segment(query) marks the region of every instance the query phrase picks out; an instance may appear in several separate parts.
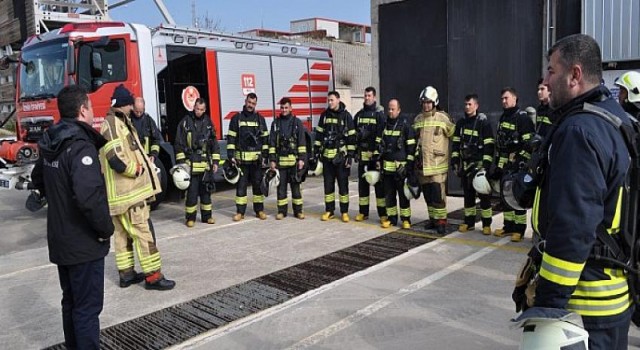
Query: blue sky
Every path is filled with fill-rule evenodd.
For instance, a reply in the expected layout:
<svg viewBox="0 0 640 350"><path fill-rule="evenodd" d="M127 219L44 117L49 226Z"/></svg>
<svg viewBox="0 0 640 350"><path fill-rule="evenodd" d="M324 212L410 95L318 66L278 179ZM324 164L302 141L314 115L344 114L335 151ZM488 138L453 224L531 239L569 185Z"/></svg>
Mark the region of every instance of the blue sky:
<svg viewBox="0 0 640 350"><path fill-rule="evenodd" d="M370 0L234 0L195 0L197 13L201 15L208 14L209 18L220 22L220 30L227 32L237 32L257 28L261 28L285 31L289 31L289 21L294 20L315 17L327 18L370 25ZM110 10L110 15L113 20L146 24L150 26L156 26L164 21L153 0L136 0L126 5ZM191 0L163 0L178 25L191 26L192 21ZM109 3L115 4L119 1L115 0Z"/></svg>

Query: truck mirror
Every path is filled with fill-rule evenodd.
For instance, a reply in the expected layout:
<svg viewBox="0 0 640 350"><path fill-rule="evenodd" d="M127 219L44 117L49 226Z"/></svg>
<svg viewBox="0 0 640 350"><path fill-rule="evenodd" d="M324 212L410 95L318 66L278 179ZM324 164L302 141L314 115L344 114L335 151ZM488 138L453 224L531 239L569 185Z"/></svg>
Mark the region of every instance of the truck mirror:
<svg viewBox="0 0 640 350"><path fill-rule="evenodd" d="M74 42L70 40L67 49L67 74L70 75L74 75L75 73L75 67L76 63L75 56Z"/></svg>
<svg viewBox="0 0 640 350"><path fill-rule="evenodd" d="M93 51L91 55L91 75L93 78L97 78L102 77L103 72L102 57L101 53Z"/></svg>

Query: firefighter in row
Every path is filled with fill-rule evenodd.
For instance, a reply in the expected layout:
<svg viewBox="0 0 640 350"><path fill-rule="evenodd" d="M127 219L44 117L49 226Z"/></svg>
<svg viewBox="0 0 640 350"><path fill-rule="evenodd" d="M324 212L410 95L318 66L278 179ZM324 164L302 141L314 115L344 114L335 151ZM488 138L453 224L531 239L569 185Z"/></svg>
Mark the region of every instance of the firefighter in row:
<svg viewBox="0 0 640 350"><path fill-rule="evenodd" d="M455 131L455 126L446 112L438 109L439 100L437 90L429 85L420 93L419 100L421 104L422 112L415 118L413 126L416 134L417 144L417 156L416 163L418 179L428 208L429 220L426 225L426 229L435 229L440 234L445 234L447 221L446 196L446 182L449 164L449 141Z"/></svg>
<svg viewBox="0 0 640 350"><path fill-rule="evenodd" d="M301 220L305 218L303 211L303 200L301 192L301 184L305 176L307 155L305 130L300 119L297 118L292 112L291 100L288 98L283 98L280 102L280 106L281 114L272 122L269 140L269 151L270 167L271 171L278 171L279 177L279 183L277 189L277 211L276 220L281 220L287 216L288 209L287 186L289 183L291 189L293 213L295 217Z"/></svg>
<svg viewBox="0 0 640 350"><path fill-rule="evenodd" d="M321 217L322 222L334 219L335 203L335 182L338 182L339 199L342 222L349 222L350 218L348 213L349 205L349 195L348 178L356 150L356 133L351 114L345 109L345 105L341 102L339 93L331 90L328 94L328 107L321 115L316 129L315 142L316 153L315 158L322 162L323 168L325 212Z"/></svg>
<svg viewBox="0 0 640 350"><path fill-rule="evenodd" d="M144 151L136 130L131 121L131 116L134 100L132 94L122 83L114 91L112 99L112 107L107 114L100 130L107 143L100 151L100 161L106 184L109 208L115 228L114 237L116 263L120 278L120 287L126 287L146 280L145 289L170 290L175 286L175 282L165 278L161 271L161 261L160 254L154 241L149 226L150 209L147 202L162 190L155 168ZM134 269L134 256L133 247L135 247L143 274L138 274Z"/></svg>
<svg viewBox="0 0 640 350"><path fill-rule="evenodd" d="M637 119L640 119L640 73L636 71L628 71L616 79L615 83L619 88L618 101L625 111Z"/></svg>
<svg viewBox="0 0 640 350"><path fill-rule="evenodd" d="M533 122L526 112L522 111L517 104L518 99L516 89L506 86L501 92L501 100L504 111L499 120L496 137L496 155L494 161L495 167L491 176L494 180L499 180L508 173L517 171L525 166L531 157L530 148L530 141L535 132L535 128ZM520 242L523 238L527 227L526 218L526 210L515 210L508 208L503 212L504 220L503 228L494 230L494 235L500 237L511 234L511 242Z"/></svg>
<svg viewBox="0 0 640 350"><path fill-rule="evenodd" d="M145 112L145 100L141 97L135 97L134 104L131 120L143 145L143 149L153 164L157 160L160 150L160 144L164 141L161 133L155 122L150 115Z"/></svg>
<svg viewBox="0 0 640 350"><path fill-rule="evenodd" d="M475 230L476 210L476 194L480 201L482 224L482 233L490 236L492 220L491 193L490 185L483 193L478 192L473 185L475 177L485 177L484 182L487 186L486 171L490 169L493 160L495 139L490 123L484 113L478 113L478 94L466 95L464 108L465 114L456 124L455 131L452 142L451 165L455 174L460 177L464 196L464 223L458 227L458 231L463 232Z"/></svg>
<svg viewBox="0 0 640 350"><path fill-rule="evenodd" d="M244 219L246 209L248 201L247 190L249 182L252 186L253 202L253 209L257 218L264 220L268 219L264 210L264 203L265 197L261 190L261 182L263 175L263 168L266 168L269 156L269 134L264 117L259 114L256 110L258 96L254 93L250 93L246 96L243 110L233 116L230 122L227 138L227 153L229 162L239 169L240 177L236 185L236 213L233 217L233 221L239 221Z"/></svg>
<svg viewBox="0 0 640 350"><path fill-rule="evenodd" d="M396 99L391 99L388 104L388 115L386 119L382 137L379 143L381 167L383 172L382 180L386 193L385 202L388 218L382 221L381 226L387 228L398 224L398 206L397 200L399 200L399 212L402 229L409 229L411 225L411 215L410 200L405 194L404 188L407 179L417 182L415 178L416 172L414 165L416 145L415 133L411 124L407 117L401 114L400 102Z"/></svg>
<svg viewBox="0 0 640 350"><path fill-rule="evenodd" d="M550 93L548 88L543 82L543 77L538 81L537 94L539 104L536 109L535 133L543 139L549 133L551 128L553 124L551 119L551 115L552 109L549 104L550 100Z"/></svg>
<svg viewBox="0 0 640 350"><path fill-rule="evenodd" d="M369 207L370 185L364 177L366 170L375 170L375 164L379 157L379 152L376 145L380 143L382 131L384 128L385 121L384 108L376 103L376 89L372 86L365 88L363 108L354 115L354 125L356 132L356 160L358 163L358 182L359 204L359 212L356 216L355 221L363 221L369 218ZM381 223L387 220L387 214L385 208L385 188L381 180L374 185L377 212Z"/></svg>
<svg viewBox="0 0 640 350"><path fill-rule="evenodd" d="M186 116L179 122L176 134L175 146L177 163L186 165L184 168L189 175L190 180L187 190L185 209L186 227L192 228L195 224L197 214L198 198L200 201L200 208L201 222L214 225L215 220L212 216L212 205L211 194L215 188L213 174L217 171L220 159L220 148L218 143L216 130L209 116L206 112L206 101L202 98L197 98L194 104L193 111L188 112Z"/></svg>

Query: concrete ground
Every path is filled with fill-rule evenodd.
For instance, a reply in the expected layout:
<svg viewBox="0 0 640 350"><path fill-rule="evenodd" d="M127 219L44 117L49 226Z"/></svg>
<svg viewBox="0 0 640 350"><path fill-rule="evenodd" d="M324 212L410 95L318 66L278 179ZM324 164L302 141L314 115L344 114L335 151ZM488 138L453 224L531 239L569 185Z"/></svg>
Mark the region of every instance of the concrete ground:
<svg viewBox="0 0 640 350"><path fill-rule="evenodd" d="M509 319L515 316L511 295L515 275L531 242L529 236L522 243L510 243L509 239L483 235L478 231L455 233L417 248L397 257L309 292L272 308L201 335L175 347L187 349L425 349L512 349L518 346L520 332L509 328ZM321 179L310 178L304 185L306 219L302 222L290 216L280 222L275 220L275 198L267 198L268 221L262 221L251 216L250 207L245 221L233 222L230 217L235 213L233 188L227 187L214 194L215 225L198 224L190 230L184 226L182 203L163 203L152 215L163 262L163 272L178 283L174 290L166 292L146 291L141 285L123 289L119 288L113 253L107 256L105 282L105 307L101 317L101 327L108 327L335 251L389 232L379 227L373 204L370 219L362 223L318 220L324 209ZM25 192L0 191L0 349L40 348L63 342L60 303L61 294L55 266L49 263L46 242L46 211L30 213L24 209ZM413 223L427 219L424 201L412 201ZM351 181L351 218L357 213L357 185ZM630 333L631 348L640 348L640 332L634 328ZM463 207L461 198L449 198L448 209L452 211ZM501 215L495 215L493 227L501 227Z"/></svg>

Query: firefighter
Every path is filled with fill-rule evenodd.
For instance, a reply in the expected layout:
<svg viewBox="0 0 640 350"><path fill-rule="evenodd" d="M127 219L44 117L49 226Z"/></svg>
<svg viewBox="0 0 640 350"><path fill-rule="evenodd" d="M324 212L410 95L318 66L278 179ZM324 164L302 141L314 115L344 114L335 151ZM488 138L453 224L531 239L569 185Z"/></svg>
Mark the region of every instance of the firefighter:
<svg viewBox="0 0 640 350"><path fill-rule="evenodd" d="M504 112L500 118L497 130L496 141L496 156L493 163L495 167L490 176L495 180L499 180L508 173L517 171L527 163L531 156L529 145L535 129L533 122L526 112L520 110L517 104L518 99L516 89L506 86L501 92L501 99ZM495 230L494 235L500 237L511 234L511 242L518 242L522 240L527 227L526 220L526 210L514 210L504 203L506 208L503 213L504 219L503 227Z"/></svg>
<svg viewBox="0 0 640 350"><path fill-rule="evenodd" d="M350 218L348 213L349 199L348 177L355 153L355 143L356 135L351 114L345 109L345 105L341 102L339 93L331 90L328 94L328 107L321 115L316 130L315 140L316 158L321 160L323 165L325 212L321 217L322 222L334 219L335 203L335 182L337 178L341 218L343 222L349 222Z"/></svg>
<svg viewBox="0 0 640 350"><path fill-rule="evenodd" d="M220 158L220 148L218 143L216 130L209 116L206 112L206 101L202 98L197 98L194 104L194 110L190 112L179 122L176 134L175 146L177 163L185 163L190 171L190 181L187 193L185 207L186 226L190 228L194 226L196 220L198 199L200 199L201 222L214 225L215 220L212 216L212 207L211 194L215 188L213 174L217 171Z"/></svg>
<svg viewBox="0 0 640 350"><path fill-rule="evenodd" d="M134 106L131 120L143 145L144 150L153 164L160 153L160 145L163 141L162 135L155 122L145 110L145 101L141 96L134 99Z"/></svg>
<svg viewBox="0 0 640 350"><path fill-rule="evenodd" d="M464 223L457 228L461 232L467 232L475 229L476 209L476 193L480 200L482 227L482 234L491 235L492 211L490 198L491 194L485 194L477 193L472 183L475 175L482 169L490 169L493 159L495 141L492 128L486 116L478 111L478 94L470 94L465 97L465 115L456 123L455 132L452 141L451 164L455 174L460 176L464 195Z"/></svg>
<svg viewBox="0 0 640 350"><path fill-rule="evenodd" d="M381 226L387 228L398 224L398 212L397 199L399 199L400 217L403 229L409 229L411 225L411 213L410 202L404 193L405 179L415 177L415 169L414 165L416 144L415 135L413 128L407 117L401 114L400 102L396 99L391 99L388 104L388 115L379 145L381 166L383 173L382 180L386 193L385 203L388 219L382 221Z"/></svg>
<svg viewBox="0 0 640 350"><path fill-rule="evenodd" d="M265 120L256 110L257 98L256 93L249 93L245 99L245 104L242 111L234 115L230 121L227 139L227 153L229 161L237 166L241 172L240 178L236 185L236 213L233 217L233 221L243 221L247 205L247 187L251 182L253 197L253 209L257 217L262 220L268 219L264 210L264 201L265 197L261 191L262 169L267 167L269 145L268 140L269 134Z"/></svg>
<svg viewBox="0 0 640 350"><path fill-rule="evenodd" d="M619 90L618 101L625 111L633 116L637 119L640 119L640 73L635 71L628 71L615 80L615 84L619 86Z"/></svg>
<svg viewBox="0 0 640 350"><path fill-rule="evenodd" d="M100 349L100 323L99 318L104 302L104 274L105 256L109 253L110 237L115 229L110 215L104 179L101 173L97 150L107 142L92 126L94 115L91 102L85 90L78 85L71 85L59 91L57 104L61 119L56 124L48 128L38 144L42 156L36 164L32 173L33 186L48 198L47 223L47 238L50 261L57 265L59 280L62 291L62 309L63 327L66 349Z"/></svg>
<svg viewBox="0 0 640 350"><path fill-rule="evenodd" d="M413 126L416 134L418 153L416 164L418 177L425 200L428 207L429 219L425 226L426 229L436 229L439 234L445 234L447 221L446 198L446 191L445 186L449 163L449 140L453 135L455 127L448 114L438 108L439 100L437 90L430 85L420 92L419 100L421 104L422 112L415 118Z"/></svg>
<svg viewBox="0 0 640 350"><path fill-rule="evenodd" d="M549 105L550 95L548 88L543 82L543 78L541 78L538 83L537 93L539 104L536 109L536 115L535 132L543 139L549 132L552 126L551 115L552 110Z"/></svg>
<svg viewBox="0 0 640 350"><path fill-rule="evenodd" d="M291 102L290 98L283 98L280 102L280 108L281 112L278 118L272 122L269 140L269 150L270 168L274 170L278 169L280 177L280 181L277 190L277 202L278 212L276 216L276 220L281 220L287 216L288 207L287 190L287 184L290 184L292 199L292 204L294 216L301 220L305 218L303 211L303 201L301 192L302 172L306 171L305 165L307 153L305 131L301 121L292 113Z"/></svg>
<svg viewBox="0 0 640 350"><path fill-rule="evenodd" d="M601 51L596 41L583 33L566 37L555 43L549 51L549 66L544 83L549 87L551 106L554 110L556 127L552 133L550 146L540 152L548 155L542 169L542 176L536 192L532 220L534 236L543 242L530 252L537 272L533 307L523 313L537 318L542 311L560 309L578 313L581 317L585 328L588 332L588 349L627 350L631 314L633 312L626 273L623 269L602 260L591 259L596 255L612 256L604 250L597 231L617 241L619 246L624 244L620 224L624 200L623 196L630 160L627 147L619 129L605 119L585 110L589 103L589 109L600 109L618 119L627 127L631 127L629 118L612 97L608 89L600 84L602 76ZM514 300L527 300L523 290L515 289Z"/></svg>
<svg viewBox="0 0 640 350"><path fill-rule="evenodd" d="M354 115L354 125L356 132L356 160L358 163L358 182L359 204L359 212L354 220L359 221L367 220L369 213L369 205L370 185L364 177L365 171L375 169L375 165L379 158L379 150L375 148L375 145L380 143L382 131L385 123L384 108L376 104L376 89L373 87L366 87L364 94L364 101L363 108ZM386 221L387 217L385 207L385 193L382 181L380 181L374 185L376 200L376 206L379 218L381 223Z"/></svg>
<svg viewBox="0 0 640 350"><path fill-rule="evenodd" d="M100 151L100 161L106 184L110 211L115 228L114 239L116 255L116 263L120 277L120 287L127 287L144 279L146 289L169 290L175 286L175 282L165 278L161 271L161 258L149 228L149 207L146 201L153 198L161 189L155 168L143 150L136 131L131 122L130 116L134 98L122 83L114 91L112 98L112 107L107 114L101 128L101 133L108 142ZM144 275L137 274L134 269L134 246Z"/></svg>

